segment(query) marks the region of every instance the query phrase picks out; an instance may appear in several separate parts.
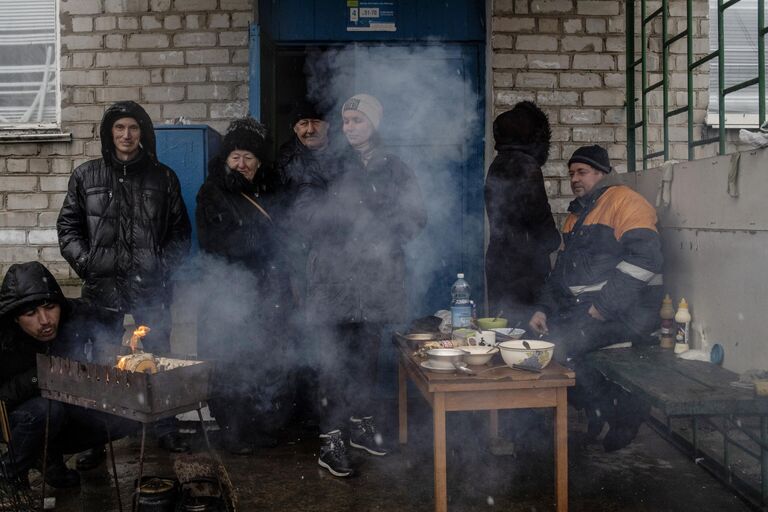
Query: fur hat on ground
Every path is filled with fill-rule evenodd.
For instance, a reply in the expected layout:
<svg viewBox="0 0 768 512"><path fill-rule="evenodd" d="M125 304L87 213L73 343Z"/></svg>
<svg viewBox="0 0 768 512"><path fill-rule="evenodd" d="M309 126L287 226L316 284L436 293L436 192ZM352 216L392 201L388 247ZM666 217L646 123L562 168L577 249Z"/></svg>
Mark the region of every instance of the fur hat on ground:
<svg viewBox="0 0 768 512"><path fill-rule="evenodd" d="M599 145L594 145L590 146L582 146L575 151L568 162L568 168L573 163L583 163L589 165L598 170L606 174L610 173L612 169L607 150Z"/></svg>
<svg viewBox="0 0 768 512"><path fill-rule="evenodd" d="M224 137L221 150L221 154L225 159L233 150L251 151L259 160L264 161L267 154L267 130L265 126L249 115L231 122Z"/></svg>
<svg viewBox="0 0 768 512"><path fill-rule="evenodd" d="M378 99L373 96L366 94L357 94L346 100L342 108L342 113L348 110L355 110L363 113L371 122L375 130L378 130L381 121L383 116L383 108Z"/></svg>

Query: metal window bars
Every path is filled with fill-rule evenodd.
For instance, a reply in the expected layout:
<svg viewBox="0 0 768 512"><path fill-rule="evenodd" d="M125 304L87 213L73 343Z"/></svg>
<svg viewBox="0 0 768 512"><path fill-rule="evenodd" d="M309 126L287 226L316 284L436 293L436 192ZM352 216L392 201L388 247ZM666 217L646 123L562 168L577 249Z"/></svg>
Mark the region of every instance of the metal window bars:
<svg viewBox="0 0 768 512"><path fill-rule="evenodd" d="M659 157L669 160L669 119L687 112L688 160L694 159L694 151L696 147L718 142L720 155L726 154L726 120L725 97L729 94L757 84L759 88L759 127L766 122L765 63L765 36L768 30L765 24L765 0L757 0L758 10L757 20L758 76L725 88L725 42L724 19L727 9L742 0L718 0L717 13L718 41L717 49L694 61L693 0L686 0L686 28L670 37L668 31L670 0L661 0L661 6L648 14L646 0L640 0L641 58L635 59L635 26L636 0L629 0L626 4L626 96L627 122L627 149L628 171L635 171L637 162L636 147L636 129L642 128L642 168L647 170L648 160ZM714 59L718 61L718 77L719 119L718 136L694 141L694 97L693 74L699 67ZM671 45L685 37L687 44L687 105L669 110L669 50ZM647 56L648 26L660 16L662 27L662 68L661 79L648 85ZM648 95L658 89L662 91L663 151L648 152ZM641 72L641 120L636 120L636 98L635 74L639 65Z"/></svg>
<svg viewBox="0 0 768 512"><path fill-rule="evenodd" d="M58 68L56 24L57 9L55 0L0 0L0 129L11 128L36 128L52 126L58 124Z"/></svg>

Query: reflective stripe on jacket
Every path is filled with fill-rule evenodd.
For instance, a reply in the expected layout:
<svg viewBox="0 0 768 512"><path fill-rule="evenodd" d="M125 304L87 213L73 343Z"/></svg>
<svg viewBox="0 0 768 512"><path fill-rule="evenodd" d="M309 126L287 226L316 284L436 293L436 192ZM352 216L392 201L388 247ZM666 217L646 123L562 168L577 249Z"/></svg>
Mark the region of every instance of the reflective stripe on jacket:
<svg viewBox="0 0 768 512"><path fill-rule="evenodd" d="M570 213L563 226L563 243L554 269L549 276L542 299L542 306L548 313L580 303L591 303L607 319L622 321L640 334L649 334L656 322L661 292L663 260L655 210L641 195L624 185L602 187L589 197L584 205L576 199L569 208Z"/></svg>

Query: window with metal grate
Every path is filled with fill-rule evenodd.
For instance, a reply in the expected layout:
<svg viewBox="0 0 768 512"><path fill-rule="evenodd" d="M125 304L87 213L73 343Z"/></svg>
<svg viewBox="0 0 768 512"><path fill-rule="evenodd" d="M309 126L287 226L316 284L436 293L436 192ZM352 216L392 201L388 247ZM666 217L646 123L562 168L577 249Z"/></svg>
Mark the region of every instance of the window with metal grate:
<svg viewBox="0 0 768 512"><path fill-rule="evenodd" d="M57 0L0 0L0 130L29 130L58 128L60 120L59 97L59 61L57 21Z"/></svg>

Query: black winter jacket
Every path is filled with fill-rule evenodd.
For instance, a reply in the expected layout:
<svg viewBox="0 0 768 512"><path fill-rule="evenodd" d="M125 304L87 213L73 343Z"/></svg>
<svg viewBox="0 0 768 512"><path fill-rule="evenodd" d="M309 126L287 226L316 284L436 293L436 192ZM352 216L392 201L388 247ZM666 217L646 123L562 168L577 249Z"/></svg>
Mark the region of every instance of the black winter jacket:
<svg viewBox="0 0 768 512"><path fill-rule="evenodd" d="M276 251L276 217L276 200L273 193L261 187L259 183L250 183L238 172L228 168L225 159L218 157L210 161L208 175L197 195L196 224L198 229L200 248L207 253L220 256L231 262L240 262L253 272L262 273L267 271L274 262ZM266 211L270 218L261 213L244 195L258 204ZM263 166L258 172L264 172Z"/></svg>
<svg viewBox="0 0 768 512"><path fill-rule="evenodd" d="M521 306L529 306L534 304L550 268L549 254L556 250L560 244L560 235L554 221L545 188L541 167L547 162L550 136L548 123L542 113L540 125L521 127L519 122L515 127L515 133L506 133L504 124L497 122L494 127L498 153L488 170L485 186L485 203L490 229L489 244L486 255L486 272L490 312L503 310L509 313Z"/></svg>
<svg viewBox="0 0 768 512"><path fill-rule="evenodd" d="M310 322L333 324L352 322L400 322L406 320L407 306L405 285L406 271L404 245L416 236L426 224L426 214L419 186L412 171L397 157L376 148L366 168L351 148L338 157L337 164L326 169L323 175L305 174L294 204L294 213L297 219L296 226L303 229L310 246L307 265L308 287L307 308Z"/></svg>
<svg viewBox="0 0 768 512"><path fill-rule="evenodd" d="M564 244L558 254L556 265L547 280L538 309L548 314L568 314L569 310L575 310L593 305L606 320L620 322L642 339L647 339L658 323L658 309L662 299L663 278L662 273L663 259L655 209L641 195L624 185L610 186L606 177L605 183L586 197L572 201L563 229Z"/></svg>
<svg viewBox="0 0 768 512"><path fill-rule="evenodd" d="M36 361L37 354L44 353L73 359L99 361L104 359L106 353L112 353L117 349L101 352L105 345L119 345L121 339L122 315L75 300L66 300L55 279L43 265L37 262L31 262L11 266L0 288L0 398L11 410L26 401L39 395ZM16 312L25 304L42 300L61 304L62 310L58 337L52 342L40 342L24 333L14 320Z"/></svg>
<svg viewBox="0 0 768 512"><path fill-rule="evenodd" d="M306 226L302 226L305 212L303 208L296 208L295 200L313 194L312 190L326 186L326 178L335 172L339 161L333 158L336 153L331 144L320 150L310 150L295 135L280 147L275 167L280 180L277 220L283 237L281 244L287 271L295 294L294 300L300 304L305 304L307 289L306 265L310 241L305 238L307 234Z"/></svg>
<svg viewBox="0 0 768 512"><path fill-rule="evenodd" d="M156 159L154 131L149 118L142 108L133 102L122 102L107 109L101 124L102 158L86 162L73 171L57 224L61 253L84 281L82 295L85 300L129 312L135 307L167 304L170 300L169 276L187 254L190 246L191 226L181 194L179 181L175 173ZM115 159L110 126L120 117L134 117L140 124L142 151L132 162L122 162Z"/></svg>

